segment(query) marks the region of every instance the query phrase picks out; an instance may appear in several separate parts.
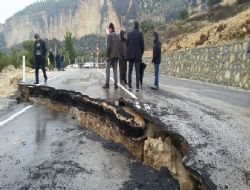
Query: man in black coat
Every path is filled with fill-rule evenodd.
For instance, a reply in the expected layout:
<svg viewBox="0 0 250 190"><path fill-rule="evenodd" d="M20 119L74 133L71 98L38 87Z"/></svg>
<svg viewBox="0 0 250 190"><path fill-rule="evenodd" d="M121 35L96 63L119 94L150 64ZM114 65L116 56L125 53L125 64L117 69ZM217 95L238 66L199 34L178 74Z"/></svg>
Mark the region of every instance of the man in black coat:
<svg viewBox="0 0 250 190"><path fill-rule="evenodd" d="M144 53L144 38L142 32L139 31L139 24L136 20L134 23L134 29L130 32L128 34L127 44L128 48L127 53L127 58L129 61L129 66L128 81L129 89L132 89L132 84L131 86L132 81L132 77L133 67L135 63L136 75L136 90L139 91L140 75L140 65L142 61L142 57Z"/></svg>
<svg viewBox="0 0 250 190"><path fill-rule="evenodd" d="M159 90L159 68L161 61L161 43L159 39L159 36L157 32L153 32L153 57L152 62L154 65L154 71L155 69L154 76L155 74L154 86L152 87L150 87L154 90Z"/></svg>
<svg viewBox="0 0 250 190"><path fill-rule="evenodd" d="M48 78L47 77L45 67L46 58L47 50L45 42L40 38L39 34L35 34L34 36L35 40L34 45L34 49L35 69L35 76L36 82L33 84L39 84L39 71L40 67L42 69L45 81L46 84Z"/></svg>

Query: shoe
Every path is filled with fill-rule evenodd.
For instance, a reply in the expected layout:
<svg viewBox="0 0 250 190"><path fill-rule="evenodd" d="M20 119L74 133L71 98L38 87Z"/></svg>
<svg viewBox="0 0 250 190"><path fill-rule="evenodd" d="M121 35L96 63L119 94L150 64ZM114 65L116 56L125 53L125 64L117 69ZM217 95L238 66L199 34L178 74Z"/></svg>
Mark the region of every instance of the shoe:
<svg viewBox="0 0 250 190"><path fill-rule="evenodd" d="M141 90L137 88L136 91L137 92L139 92Z"/></svg>
<svg viewBox="0 0 250 190"><path fill-rule="evenodd" d="M118 89L118 85L115 85L114 88L117 89Z"/></svg>
<svg viewBox="0 0 250 190"><path fill-rule="evenodd" d="M45 83L47 83L48 79L46 78L44 82Z"/></svg>
<svg viewBox="0 0 250 190"><path fill-rule="evenodd" d="M131 91L133 89L131 85L128 85L128 89Z"/></svg>
<svg viewBox="0 0 250 190"><path fill-rule="evenodd" d="M38 82L33 83L36 85L37 85L40 83Z"/></svg>
<svg viewBox="0 0 250 190"><path fill-rule="evenodd" d="M150 88L153 90L159 90L159 87L157 86L155 86Z"/></svg>
<svg viewBox="0 0 250 190"><path fill-rule="evenodd" d="M109 85L107 84L106 83L103 87L103 89L109 89Z"/></svg>

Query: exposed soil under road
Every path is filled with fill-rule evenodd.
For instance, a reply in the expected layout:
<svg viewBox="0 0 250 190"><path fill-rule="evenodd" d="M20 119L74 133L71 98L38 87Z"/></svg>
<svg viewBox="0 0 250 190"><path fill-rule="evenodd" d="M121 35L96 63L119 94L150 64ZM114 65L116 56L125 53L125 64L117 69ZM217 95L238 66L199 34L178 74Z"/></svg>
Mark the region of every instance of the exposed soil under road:
<svg viewBox="0 0 250 190"><path fill-rule="evenodd" d="M144 189L148 190L163 189L168 189L175 190L179 189L178 183L171 175L167 169L162 169L158 171L142 164L134 157L121 145L105 140L82 126L68 114L55 112L48 108L37 105L14 121L2 127L0 135L0 189L6 190L33 189L112 189Z"/></svg>

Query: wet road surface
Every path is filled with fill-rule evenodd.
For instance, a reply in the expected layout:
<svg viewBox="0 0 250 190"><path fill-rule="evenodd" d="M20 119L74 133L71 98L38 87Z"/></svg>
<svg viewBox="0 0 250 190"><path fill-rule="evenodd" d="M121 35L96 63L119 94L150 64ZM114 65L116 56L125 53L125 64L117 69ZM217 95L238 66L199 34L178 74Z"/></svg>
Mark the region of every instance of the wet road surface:
<svg viewBox="0 0 250 190"><path fill-rule="evenodd" d="M152 91L150 88L154 80L152 74L146 74L144 81L144 86L141 92L131 91L140 100L150 105L152 113L157 117L170 126L168 130L176 132L184 137L190 143L190 157L184 160L187 165L211 178L218 187L218 189L233 189L244 190L250 188L250 159L250 127L250 92L234 88L229 88L222 86L175 78L164 76L160 76L160 91ZM61 78L62 81L66 81L70 78L76 78L81 81L85 81L85 84L74 83L74 89L70 85L66 85L68 90L78 90L87 95L106 99L115 100L121 97L131 97L129 93L120 88L116 91L111 84L110 90L104 90L101 88L105 81L104 70L90 70L72 70L70 76ZM49 85L57 88L63 87L54 81ZM133 79L133 86L135 83L135 79Z"/></svg>
<svg viewBox="0 0 250 190"><path fill-rule="evenodd" d="M250 130L249 126L250 120L250 92L232 88L226 88L221 86L201 83L194 81L179 79L163 76L160 77L160 91L153 91L149 88L153 82L153 75L146 74L144 81L144 86L141 92L131 91L139 100L149 104L153 115L159 118L170 127L167 130L176 132L184 137L188 142L190 146L190 155L184 161L187 165L212 179L219 189L245 190L250 188L250 138ZM60 89L78 91L93 98L107 99L113 101L122 97L131 98L131 92L121 89L115 90L111 84L110 90L103 90L101 86L105 84L104 70L88 69L82 70L69 70L54 80L49 81L47 85ZM21 109L16 107L3 115L6 117L15 111L15 109ZM125 174L123 182L127 180ZM21 123L18 117L16 122ZM22 104L23 107L28 106ZM130 175L134 172L130 171ZM4 119L0 118L0 121Z"/></svg>
<svg viewBox="0 0 250 190"><path fill-rule="evenodd" d="M107 189L111 190L122 189L178 189L178 185L167 170L156 171L149 167L144 166L137 161L121 146L109 141L105 141L82 126L68 114L55 112L46 107L39 105L35 105L30 109L16 119L1 127L0 140L0 189L6 190L29 189L89 189Z"/></svg>

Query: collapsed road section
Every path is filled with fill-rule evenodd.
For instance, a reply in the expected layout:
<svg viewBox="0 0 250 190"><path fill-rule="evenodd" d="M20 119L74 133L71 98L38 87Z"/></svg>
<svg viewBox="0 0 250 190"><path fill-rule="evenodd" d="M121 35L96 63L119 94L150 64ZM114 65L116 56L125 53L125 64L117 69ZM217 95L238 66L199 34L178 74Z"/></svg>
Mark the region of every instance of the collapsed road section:
<svg viewBox="0 0 250 190"><path fill-rule="evenodd" d="M164 168L168 168L172 174L179 182L181 190L194 190L198 189L205 190L209 189L214 190L217 188L212 181L208 177L186 165L183 161L183 159L188 160L189 154L190 156L188 144L182 136L176 133L168 131L168 127L158 119L152 116L145 105L136 101L122 99L118 102L108 102L104 100L95 99L85 96L78 92L62 90L57 90L53 88L44 86L20 85L19 89L22 101L29 101L47 106L57 111L70 113L86 127L93 131L102 137L121 144L135 156L145 164L153 167L157 169Z"/></svg>

